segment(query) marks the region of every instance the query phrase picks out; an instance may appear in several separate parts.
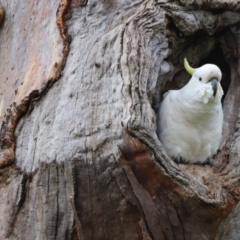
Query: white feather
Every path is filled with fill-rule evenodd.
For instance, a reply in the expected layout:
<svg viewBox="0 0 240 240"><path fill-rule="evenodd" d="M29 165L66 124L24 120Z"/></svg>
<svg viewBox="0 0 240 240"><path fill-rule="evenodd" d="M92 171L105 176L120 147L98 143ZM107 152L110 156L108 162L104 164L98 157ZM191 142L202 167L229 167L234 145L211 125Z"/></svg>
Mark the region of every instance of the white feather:
<svg viewBox="0 0 240 240"><path fill-rule="evenodd" d="M221 71L216 65L210 64L206 64L196 70L187 85L185 85L181 90L171 90L165 95L158 114L158 136L167 154L173 158L181 157L185 163L203 163L207 158L211 158L217 151L219 147L222 135L223 115L221 100L223 93L220 83L221 77ZM208 82L213 77L218 79L217 93L214 97L213 95L212 83Z"/></svg>

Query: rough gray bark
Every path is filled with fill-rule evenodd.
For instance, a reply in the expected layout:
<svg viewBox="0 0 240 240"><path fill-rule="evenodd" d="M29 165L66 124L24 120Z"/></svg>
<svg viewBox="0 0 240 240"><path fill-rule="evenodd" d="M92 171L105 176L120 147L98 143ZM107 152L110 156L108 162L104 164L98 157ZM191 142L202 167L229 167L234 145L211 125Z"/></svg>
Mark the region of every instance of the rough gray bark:
<svg viewBox="0 0 240 240"><path fill-rule="evenodd" d="M0 32L0 52L3 59L0 68L2 82L0 93L2 97L1 108L0 198L0 239L82 239L131 239L239 239L240 216L239 203L240 194L239 177L239 96L240 6L237 1L155 0L127 0L51 1L43 0L37 3L28 0L24 2L1 0L2 5L5 10L5 19ZM223 106L225 115L223 139L220 151L215 158L214 167L193 165L176 165L164 152L156 135L156 114L163 93L169 89L179 88L190 79L182 67L185 56L194 67L209 62L219 65L223 73L222 83L225 91Z"/></svg>

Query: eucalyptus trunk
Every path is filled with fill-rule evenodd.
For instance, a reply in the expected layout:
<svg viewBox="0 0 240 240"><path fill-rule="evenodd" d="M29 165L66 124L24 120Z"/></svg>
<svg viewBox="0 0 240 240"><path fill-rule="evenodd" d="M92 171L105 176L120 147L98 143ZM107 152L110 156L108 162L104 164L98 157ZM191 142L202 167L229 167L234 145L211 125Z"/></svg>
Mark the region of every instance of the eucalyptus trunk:
<svg viewBox="0 0 240 240"><path fill-rule="evenodd" d="M176 0L84 0L32 1L2 0L0 11L0 54L1 58L0 71L1 82L0 91L0 119L2 123L0 137L0 239L85 239L117 239L121 240L148 239L189 239L240 239L240 146L239 114L240 94L240 5L238 1ZM166 155L156 134L156 116L163 94L170 89L179 89L188 82L189 76L182 66L185 56L194 68L206 63L213 63L219 66L223 74L222 84L224 91L223 105L224 113L223 137L220 149L214 160L214 166L183 164L178 165Z"/></svg>

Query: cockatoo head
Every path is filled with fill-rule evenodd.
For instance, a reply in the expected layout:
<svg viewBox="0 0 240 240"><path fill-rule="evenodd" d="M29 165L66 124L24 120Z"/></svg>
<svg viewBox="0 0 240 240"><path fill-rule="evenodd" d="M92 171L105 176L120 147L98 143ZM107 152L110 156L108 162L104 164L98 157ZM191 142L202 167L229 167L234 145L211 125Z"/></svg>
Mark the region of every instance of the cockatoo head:
<svg viewBox="0 0 240 240"><path fill-rule="evenodd" d="M195 69L191 67L190 66L186 58L184 60L184 66L188 73L192 75L192 77L187 85L192 89L195 90L194 93L199 100L205 103L209 102L209 100L214 100L212 101L218 102L220 101L223 94L223 91L221 86L220 83L222 76L221 70L215 65L213 64L206 64L200 67Z"/></svg>

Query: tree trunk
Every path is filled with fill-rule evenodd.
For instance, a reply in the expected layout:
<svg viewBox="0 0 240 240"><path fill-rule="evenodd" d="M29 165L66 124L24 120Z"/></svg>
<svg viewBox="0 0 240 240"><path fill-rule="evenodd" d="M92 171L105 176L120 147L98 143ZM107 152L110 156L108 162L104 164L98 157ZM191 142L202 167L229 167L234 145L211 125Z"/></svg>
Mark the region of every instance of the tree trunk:
<svg viewBox="0 0 240 240"><path fill-rule="evenodd" d="M0 107L2 125L0 139L0 239L112 239L130 240L139 239L239 239L240 217L240 157L239 119L240 89L239 79L240 71L240 6L237 1L157 0L94 0L30 1L2 0L0 11L0 53L1 59L0 70L2 83L0 89L1 102ZM190 78L183 68L184 56L195 68L207 62L219 65L223 75L222 83L225 95L223 100L224 118L223 138L220 150L215 158L213 167L188 164L177 165L166 155L156 134L156 116L162 96L167 90L181 88Z"/></svg>

